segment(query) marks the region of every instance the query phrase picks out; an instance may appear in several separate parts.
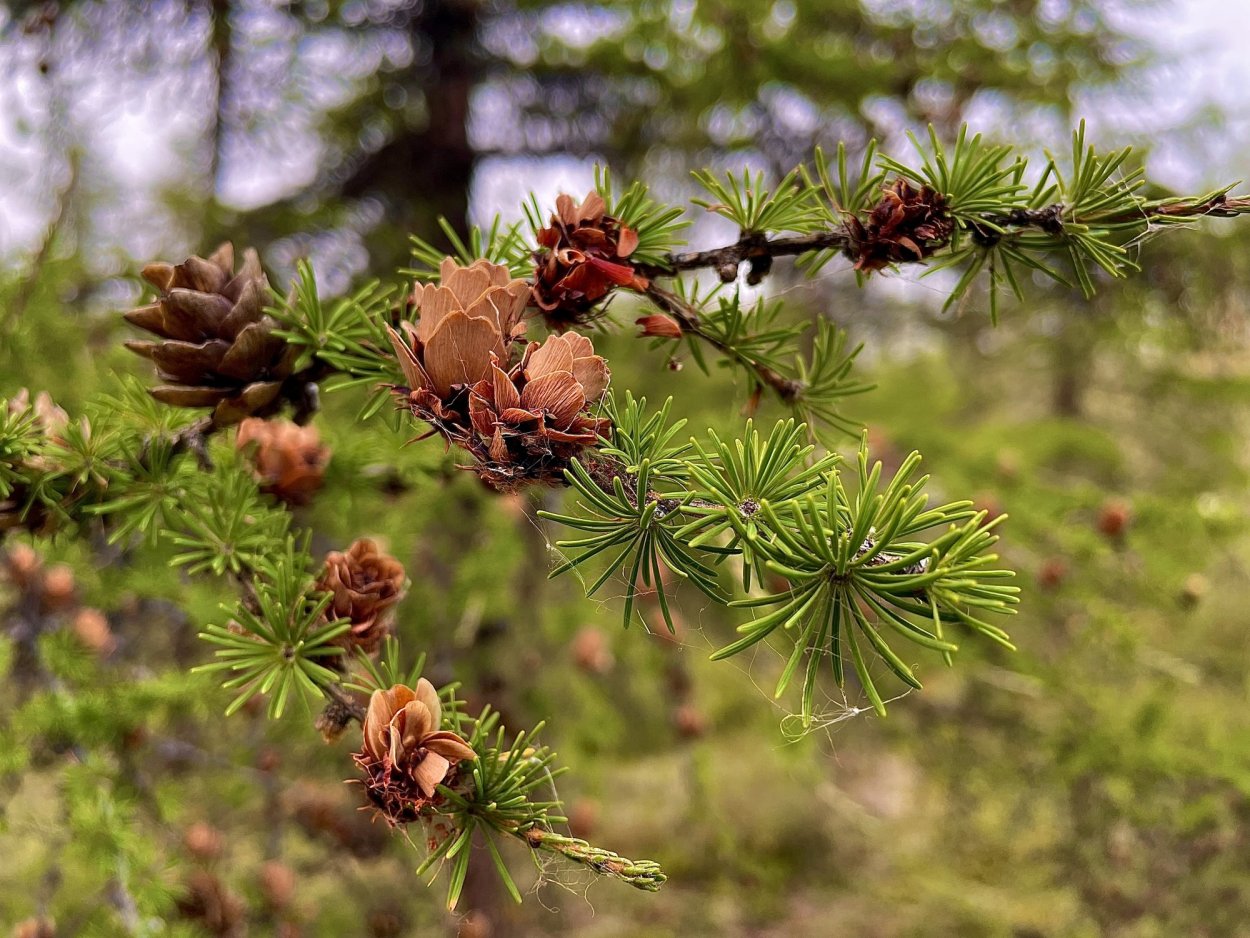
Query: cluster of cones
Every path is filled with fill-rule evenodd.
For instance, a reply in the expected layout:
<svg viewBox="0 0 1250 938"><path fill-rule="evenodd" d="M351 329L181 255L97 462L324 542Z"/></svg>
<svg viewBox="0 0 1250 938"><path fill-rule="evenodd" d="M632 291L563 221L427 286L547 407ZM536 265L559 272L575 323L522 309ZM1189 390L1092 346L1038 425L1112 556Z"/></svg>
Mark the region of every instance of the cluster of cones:
<svg viewBox="0 0 1250 938"><path fill-rule="evenodd" d="M72 568L63 563L45 564L35 550L23 543L14 543L0 554L0 582L5 582L14 590L13 605L7 614L15 621L24 620L26 629L33 629L36 633L57 628L67 628L87 650L101 657L107 657L117 649L118 641L103 611L82 602Z"/></svg>
<svg viewBox="0 0 1250 938"><path fill-rule="evenodd" d="M410 302L420 318L391 337L409 386L397 390L407 406L450 442L470 452L484 481L505 492L533 482L559 482L570 458L607 430L607 422L588 413L607 387L608 369L587 338L567 329L593 320L614 288L645 290L648 284L628 260L640 241L636 232L608 213L603 197L593 191L581 203L560 195L549 226L539 231L532 282L513 277L507 268L480 260L464 268L448 258L442 266L440 283L416 287ZM172 406L210 407L216 428L242 423L240 445L254 444L261 481L280 498L299 505L319 486L327 454L304 429L249 420L273 414L306 383L293 371L301 347L284 342L266 308L270 288L255 251L247 250L237 272L233 248L227 242L206 259L194 255L179 265L149 264L142 276L159 291L155 301L126 313L129 322L155 335L155 340L127 342L127 347L154 362L162 382L149 393ZM543 345L523 343L527 313L533 309L555 333Z"/></svg>
<svg viewBox="0 0 1250 938"><path fill-rule="evenodd" d="M413 304L419 316L415 324L403 322L400 331L390 330L390 339L408 385L395 391L411 412L451 442L469 452L482 479L499 491L512 491L532 482L559 482L570 460L609 429L609 422L589 412L608 386L609 370L589 339L573 331L549 335L544 343L521 344L530 289L526 281L512 278L507 268L481 259L466 268L447 257L442 264L439 284L427 284L414 293Z"/></svg>
<svg viewBox="0 0 1250 938"><path fill-rule="evenodd" d="M183 847L195 865L185 878L182 891L174 899L179 919L194 923L202 931L220 938L243 938L248 932L248 921L256 913L271 923L278 938L299 938L303 931L299 923L302 916L295 905L298 877L297 872L281 860L267 860L255 871L255 884L262 909L250 909L246 900L228 886L222 876L226 839L222 832L204 821L188 825L183 834Z"/></svg>

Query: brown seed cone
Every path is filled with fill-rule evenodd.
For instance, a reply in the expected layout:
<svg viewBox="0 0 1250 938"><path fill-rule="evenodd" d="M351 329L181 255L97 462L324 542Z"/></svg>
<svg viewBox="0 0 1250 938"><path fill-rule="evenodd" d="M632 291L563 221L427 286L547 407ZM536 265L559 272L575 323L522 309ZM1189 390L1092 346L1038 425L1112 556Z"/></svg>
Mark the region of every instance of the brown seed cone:
<svg viewBox="0 0 1250 938"><path fill-rule="evenodd" d="M15 925L12 932L12 938L56 938L56 930L55 923L50 919L41 917L25 919Z"/></svg>
<svg viewBox="0 0 1250 938"><path fill-rule="evenodd" d="M848 219L847 226L851 239L844 252L855 261L855 269L867 272L879 270L896 263L923 260L949 241L955 227L947 210L945 197L928 186L917 189L901 177L885 188L881 199L869 214L866 225L853 215Z"/></svg>
<svg viewBox="0 0 1250 938"><path fill-rule="evenodd" d="M346 552L333 551L327 555L324 569L317 583L317 589L334 595L325 615L332 621L345 619L351 622L350 630L338 639L338 643L349 650L358 647L370 654L376 651L390 631L390 612L403 596L406 577L403 565L397 560L381 551L376 542L366 537L355 541Z"/></svg>
<svg viewBox="0 0 1250 938"><path fill-rule="evenodd" d="M348 804L344 796L346 789L336 786L329 788L315 787L304 785L291 790L287 796L288 811L293 820L308 836L323 838L335 847L361 858L375 857L383 853L390 841L385 827L374 824L371 817L357 809L356 804Z"/></svg>
<svg viewBox="0 0 1250 938"><path fill-rule="evenodd" d="M492 303L486 313L469 315L484 304L476 300L468 311L447 310L457 291L444 289L442 298L425 286L428 299L421 299L422 317L415 327L405 323L405 336L391 330L390 337L409 386L394 390L411 412L475 458L477 473L496 490L510 492L534 482L561 482L568 462L610 428L607 420L590 416L587 409L604 394L610 374L603 358L595 354L590 340L573 332L549 336L543 344L530 343L518 364L509 369L510 338L520 335L518 295L511 291L520 280L487 289L504 308ZM454 285L481 264L480 283L501 283L507 271L479 261L472 268L460 268L449 260L444 262L444 281Z"/></svg>
<svg viewBox="0 0 1250 938"><path fill-rule="evenodd" d="M591 415L588 409L602 397L611 375L603 358L595 354L590 340L572 331L549 336L543 344L531 343L520 363L506 373L496 364L492 364L491 373L473 388L468 403L471 426L467 441L462 443L477 458L479 475L497 490L513 491L531 482L560 483L571 460L611 430L609 420Z"/></svg>
<svg viewBox="0 0 1250 938"><path fill-rule="evenodd" d="M313 425L300 426L290 421L247 418L240 423L236 438L236 448L242 451L250 448L250 457L262 490L293 506L305 505L322 486L326 467L330 458L330 449L322 444L317 429Z"/></svg>
<svg viewBox="0 0 1250 938"><path fill-rule="evenodd" d="M72 621L72 630L79 641L88 649L100 656L107 657L116 649L117 642L106 617L100 610L92 608L83 608L77 612Z"/></svg>
<svg viewBox="0 0 1250 938"><path fill-rule="evenodd" d="M439 802L437 787L453 778L460 762L476 760L476 754L466 741L453 732L441 730L441 703L437 692L429 681L421 678L414 689L396 684L388 690L373 692L363 725L361 751L353 756L363 774L367 795L382 816L393 826L416 821L426 807Z"/></svg>
<svg viewBox="0 0 1250 938"><path fill-rule="evenodd" d="M230 891L218 877L205 870L195 870L187 877L185 893L176 900L176 906L182 918L196 923L209 934L223 938L241 938L246 932L247 909L242 900Z"/></svg>
<svg viewBox="0 0 1250 938"><path fill-rule="evenodd" d="M250 415L264 415L278 409L283 380L290 376L300 349L274 334L278 323L264 312L269 287L256 252L248 248L239 272L234 272L234 248L227 241L206 259L194 255L179 265L151 264L144 268L143 276L161 292L158 301L125 313L127 321L159 337L159 341L126 342L129 349L153 361L164 384L149 390L157 400L175 406L212 408L216 426L229 426Z"/></svg>
<svg viewBox="0 0 1250 938"><path fill-rule="evenodd" d="M531 300L541 311L548 325L557 331L595 319L596 305L618 286L641 291L648 287L648 281L636 273L628 259L638 245L637 233L606 213L606 204L598 192L592 190L579 206L569 195L559 195L550 225L537 233L539 248L535 255L536 266Z"/></svg>
<svg viewBox="0 0 1250 938"><path fill-rule="evenodd" d="M289 907L294 897L297 881L296 872L279 860L269 860L261 866L258 876L258 883L262 897L269 908L276 911L283 911Z"/></svg>
<svg viewBox="0 0 1250 938"><path fill-rule="evenodd" d="M195 858L203 862L207 862L217 859L222 854L224 847L224 837L220 830L203 821L197 821L188 826L183 833L183 844L187 851Z"/></svg>
<svg viewBox="0 0 1250 938"><path fill-rule="evenodd" d="M448 257L441 263L439 284L426 284L413 289L412 306L420 314L417 323L403 322L404 338L392 331L392 341L410 389L423 389L439 401L450 402L488 374L493 355L500 361L509 361L512 342L526 331L523 316L530 289L524 280L512 278L508 268L480 259L464 268Z"/></svg>

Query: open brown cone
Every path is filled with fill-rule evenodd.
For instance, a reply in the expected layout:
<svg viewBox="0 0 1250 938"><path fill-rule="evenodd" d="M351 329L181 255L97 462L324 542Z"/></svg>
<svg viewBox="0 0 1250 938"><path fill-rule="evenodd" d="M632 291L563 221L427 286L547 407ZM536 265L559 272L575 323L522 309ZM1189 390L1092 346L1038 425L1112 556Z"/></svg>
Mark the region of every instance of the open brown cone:
<svg viewBox="0 0 1250 938"><path fill-rule="evenodd" d="M508 280L507 269L481 260L464 269L449 258L443 262L441 286L425 286L417 300L421 318L388 333L408 385L394 390L414 415L430 424L435 432L474 455L478 475L498 490L512 491L532 482L559 482L570 459L608 430L608 422L587 412L608 387L609 371L603 358L595 354L590 340L574 332L549 336L544 343L530 342L517 365L511 365L512 342L523 333L522 315L528 286L522 280Z"/></svg>
<svg viewBox="0 0 1250 938"><path fill-rule="evenodd" d="M330 458L330 449L322 444L316 427L309 425L301 426L286 420L247 418L240 423L236 438L236 448L242 451L251 446L250 457L262 490L293 506L305 505L322 486L326 467Z"/></svg>
<svg viewBox="0 0 1250 938"><path fill-rule="evenodd" d="M559 195L549 226L537 232L539 250L535 255L536 267L532 291L533 303L541 310L548 325L558 330L589 322L594 318L595 308L615 287L625 287L640 291L647 289L648 281L636 273L628 259L638 245L638 233L606 214L607 206L597 191L592 190L580 204L566 194Z"/></svg>
<svg viewBox="0 0 1250 938"><path fill-rule="evenodd" d="M264 313L269 288L256 251L245 250L243 264L235 274L233 245L226 242L207 258L192 256L179 265L160 263L145 266L143 276L160 291L158 301L125 313L127 321L159 337L157 341L127 341L127 348L153 361L164 384L150 389L152 396L163 403L187 407L211 407L216 426L233 425L248 416L269 414L278 408L283 381L290 376L300 349L275 334L278 323Z"/></svg>
<svg viewBox="0 0 1250 938"><path fill-rule="evenodd" d="M453 732L441 730L441 704L437 691L429 681L421 678L414 689L401 684L373 693L363 722L362 749L353 756L363 773L367 795L378 810L392 825L408 823L419 818L424 807L439 802L437 788L450 780L460 762L476 760L476 754L466 741Z"/></svg>
<svg viewBox="0 0 1250 938"><path fill-rule="evenodd" d="M915 187L900 177L885 188L881 199L869 214L866 224L852 215L846 224L852 238L846 249L847 256L855 260L855 269L867 272L879 270L896 263L923 260L949 241L955 227L948 211L945 197L928 186Z"/></svg>
<svg viewBox="0 0 1250 938"><path fill-rule="evenodd" d="M346 552L332 551L326 557L325 567L317 583L317 590L332 593L332 598L325 614L330 621L349 620L351 629L336 642L349 649L359 648L368 653L374 653L389 633L391 612L403 597L406 578L404 567L399 561L380 550L376 542L365 537L355 541Z"/></svg>

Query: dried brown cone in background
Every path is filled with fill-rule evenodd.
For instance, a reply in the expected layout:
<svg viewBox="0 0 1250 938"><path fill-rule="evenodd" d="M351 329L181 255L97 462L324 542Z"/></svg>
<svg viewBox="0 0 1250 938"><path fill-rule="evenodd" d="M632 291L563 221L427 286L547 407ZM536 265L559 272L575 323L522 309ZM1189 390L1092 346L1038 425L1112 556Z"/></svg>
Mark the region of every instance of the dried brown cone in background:
<svg viewBox="0 0 1250 938"><path fill-rule="evenodd" d="M593 321L596 305L616 287L625 287L640 291L647 289L648 281L637 273L627 260L639 244L637 233L606 213L607 207L599 193L592 190L580 205L564 193L556 199L556 213L551 216L550 226L539 231L537 237L539 248L535 255L536 267L532 292L533 304L539 308L550 328L559 330Z"/></svg>
<svg viewBox="0 0 1250 938"><path fill-rule="evenodd" d="M239 426L236 438L236 449L248 452L262 490L293 506L306 505L323 484L325 470L331 455L329 447L322 444L316 427L311 425L300 426L290 421L246 418Z"/></svg>
<svg viewBox="0 0 1250 938"><path fill-rule="evenodd" d="M398 684L385 691L374 691L363 723L362 750L353 756L364 776L364 783L369 799L391 825L405 824L418 819L426 806L439 802L437 787L452 780L460 762L476 760L476 754L466 741L455 733L441 730L441 704L437 691L429 681L421 678L414 689Z"/></svg>
<svg viewBox="0 0 1250 938"><path fill-rule="evenodd" d="M16 924L11 932L12 938L56 938L57 934L55 924L52 919L41 917L26 919Z"/></svg>
<svg viewBox="0 0 1250 938"><path fill-rule="evenodd" d="M242 938L246 933L247 910L242 900L228 889L217 876L205 870L195 870L187 877L185 893L176 900L177 908L182 919L194 922L210 934L222 938Z"/></svg>
<svg viewBox="0 0 1250 938"><path fill-rule="evenodd" d="M157 301L124 314L131 323L159 337L159 341L131 341L125 346L154 362L164 384L149 390L158 401L176 406L213 408L213 422L218 426L232 425L247 416L268 414L278 407L283 381L290 376L300 349L276 335L277 322L264 313L269 288L256 251L248 249L237 275L234 271L234 249L227 241L206 259L194 255L179 265L151 264L144 268L143 277L161 292Z"/></svg>
<svg viewBox="0 0 1250 938"><path fill-rule="evenodd" d="M79 641L88 649L99 656L106 657L116 651L117 641L111 629L107 618L100 610L93 608L83 608L75 614L71 624L72 630Z"/></svg>
<svg viewBox="0 0 1250 938"><path fill-rule="evenodd" d="M198 821L189 825L183 832L183 845L191 856L202 862L209 862L221 856L224 848L224 837L221 831L206 822Z"/></svg>
<svg viewBox="0 0 1250 938"><path fill-rule="evenodd" d="M373 858L384 852L390 842L385 828L372 822L372 818L358 809L355 804L348 804L344 796L346 790L340 786L313 786L305 784L296 786L283 796L292 819L308 836L322 838L338 849L344 850L359 858Z"/></svg>
<svg viewBox="0 0 1250 938"><path fill-rule="evenodd" d="M262 865L258 874L258 883L263 900L271 910L282 911L289 907L294 897L297 881L296 873L292 868L277 860L269 860Z"/></svg>
<svg viewBox="0 0 1250 938"><path fill-rule="evenodd" d="M885 188L881 199L871 211L866 224L853 216L848 217L847 226L851 239L846 248L846 255L855 261L854 269L866 272L876 271L896 263L923 260L949 241L954 229L954 224L948 212L945 197L928 186L917 189L901 177Z"/></svg>
<svg viewBox="0 0 1250 938"><path fill-rule="evenodd" d="M336 641L348 650L359 648L367 653L374 653L390 632L390 612L403 597L406 577L403 565L396 559L381 551L376 542L366 537L355 541L346 552L333 551L327 555L325 565L316 585L317 590L332 593L332 598L325 615L329 621L349 620L351 629Z"/></svg>
<svg viewBox="0 0 1250 938"><path fill-rule="evenodd" d="M19 590L24 592L33 589L42 589L42 561L38 553L29 545L21 543L13 543L0 557L0 573Z"/></svg>

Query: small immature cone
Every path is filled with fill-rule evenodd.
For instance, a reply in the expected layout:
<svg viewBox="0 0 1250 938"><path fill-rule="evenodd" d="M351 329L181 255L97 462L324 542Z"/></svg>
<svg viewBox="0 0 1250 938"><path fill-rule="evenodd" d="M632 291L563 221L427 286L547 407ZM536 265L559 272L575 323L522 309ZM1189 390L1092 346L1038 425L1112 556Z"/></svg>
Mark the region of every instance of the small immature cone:
<svg viewBox="0 0 1250 938"><path fill-rule="evenodd" d="M330 701L315 720L315 727L321 735L326 744L335 743L344 733L352 721L352 712L345 706L335 701Z"/></svg>
<svg viewBox="0 0 1250 938"><path fill-rule="evenodd" d="M532 291L532 303L539 308L550 327L559 331L595 319L597 305L615 288L624 287L639 291L647 289L649 282L637 273L628 259L638 245L638 233L606 214L607 206L599 193L592 190L580 204L566 194L559 195L549 226L536 233L539 249L535 255L536 266Z"/></svg>
<svg viewBox="0 0 1250 938"><path fill-rule="evenodd" d="M41 606L45 612L63 611L72 607L75 603L75 578L72 568L65 564L55 564L45 569L43 577L43 588Z"/></svg>
<svg viewBox="0 0 1250 938"><path fill-rule="evenodd" d="M282 911L289 907L294 896L297 880L295 872L288 865L276 860L271 860L263 863L258 876L258 880L261 894L267 906L274 911Z"/></svg>
<svg viewBox="0 0 1250 938"><path fill-rule="evenodd" d="M357 647L368 653L374 653L389 633L391 609L402 599L406 578L404 568L399 561L381 551L376 542L366 537L354 542L346 553L337 551L329 553L316 589L333 594L326 616L330 621L347 620L351 623L350 629L338 642L349 650Z"/></svg>
<svg viewBox="0 0 1250 938"><path fill-rule="evenodd" d="M1132 518L1132 510L1128 503L1119 499L1109 499L1100 507L1097 519L1097 529L1106 537L1113 540L1119 539L1123 537Z"/></svg>
<svg viewBox="0 0 1250 938"><path fill-rule="evenodd" d="M439 802L437 787L453 777L460 762L476 760L476 754L466 741L453 732L441 730L441 704L437 691L429 681L421 678L414 689L398 684L385 691L374 691L362 727L362 749L353 757L363 772L366 791L372 803L392 826L417 820L425 806Z"/></svg>
<svg viewBox="0 0 1250 938"><path fill-rule="evenodd" d="M98 655L106 657L116 649L116 639L104 614L95 608L83 608L75 615L71 625L75 635L84 646Z"/></svg>
<svg viewBox="0 0 1250 938"><path fill-rule="evenodd" d="M200 821L189 825L183 833L183 844L189 854L201 862L209 862L219 857L223 851L224 839L220 831L208 823Z"/></svg>
<svg viewBox="0 0 1250 938"><path fill-rule="evenodd" d="M592 626L586 626L578 631L574 637L570 646L573 658L578 667L590 674L603 675L610 671L614 664L614 658L602 631Z"/></svg>
<svg viewBox="0 0 1250 938"><path fill-rule="evenodd" d="M236 439L236 449L248 452L262 490L293 506L306 505L323 483L325 470L330 458L330 449L322 444L317 429L313 425L299 426L290 421L249 418L241 422Z"/></svg>

